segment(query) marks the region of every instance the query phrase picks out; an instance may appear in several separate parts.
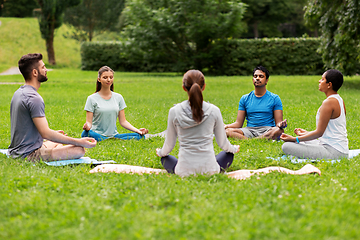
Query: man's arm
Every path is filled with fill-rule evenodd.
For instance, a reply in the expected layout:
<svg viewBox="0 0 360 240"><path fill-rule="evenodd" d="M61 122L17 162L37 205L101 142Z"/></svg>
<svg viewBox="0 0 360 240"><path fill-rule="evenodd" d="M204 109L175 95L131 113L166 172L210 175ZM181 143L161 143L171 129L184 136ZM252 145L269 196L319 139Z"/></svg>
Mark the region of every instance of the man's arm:
<svg viewBox="0 0 360 240"><path fill-rule="evenodd" d="M283 120L283 111L281 110L275 110L273 111L275 123L277 127L281 128L281 129L286 127L287 125L287 119Z"/></svg>
<svg viewBox="0 0 360 240"><path fill-rule="evenodd" d="M225 129L230 128L240 128L242 127L245 120L246 115L246 111L238 110L238 112L237 117L235 122L231 124L225 125Z"/></svg>
<svg viewBox="0 0 360 240"><path fill-rule="evenodd" d="M46 117L37 117L32 119L35 125L41 136L45 139L58 143L65 144L69 144L82 147L91 148L96 146L96 140L92 138L71 138L49 128L48 123Z"/></svg>

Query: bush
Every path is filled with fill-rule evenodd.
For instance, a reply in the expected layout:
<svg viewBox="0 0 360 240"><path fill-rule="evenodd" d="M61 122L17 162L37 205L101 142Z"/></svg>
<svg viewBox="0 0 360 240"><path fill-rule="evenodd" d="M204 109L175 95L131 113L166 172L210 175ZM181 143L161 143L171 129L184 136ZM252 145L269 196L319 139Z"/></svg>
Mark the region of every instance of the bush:
<svg viewBox="0 0 360 240"><path fill-rule="evenodd" d="M121 60L121 56L122 42L83 42L81 45L81 64L82 62L81 70L94 70L98 71L100 67L106 65L110 67L115 70L127 70L122 68L126 65L125 62L122 58Z"/></svg>
<svg viewBox="0 0 360 240"><path fill-rule="evenodd" d="M320 41L318 38L295 38L283 39L276 38L272 39L237 39L214 41L212 51L204 56L203 62L207 64L201 70L216 75L251 75L254 67L258 65L262 65L268 68L271 74L282 75L308 75L321 74L324 68L321 56L317 51ZM150 71L174 71L175 67L168 62L159 62L159 58L153 59L147 54L148 58L141 58L141 52L134 49L126 49L126 42L87 42L82 44L81 48L82 66L82 70L98 70L102 65L107 65L116 70L129 71L141 71L145 72ZM155 67L149 68L149 67L156 63ZM127 54L133 51L133 55Z"/></svg>
<svg viewBox="0 0 360 240"><path fill-rule="evenodd" d="M214 62L208 70L217 75L251 75L254 67L258 65L264 66L269 70L271 74L282 75L307 75L320 74L324 71L321 55L317 51L321 41L317 38L278 38L268 39L236 39L223 41L219 43L213 55Z"/></svg>

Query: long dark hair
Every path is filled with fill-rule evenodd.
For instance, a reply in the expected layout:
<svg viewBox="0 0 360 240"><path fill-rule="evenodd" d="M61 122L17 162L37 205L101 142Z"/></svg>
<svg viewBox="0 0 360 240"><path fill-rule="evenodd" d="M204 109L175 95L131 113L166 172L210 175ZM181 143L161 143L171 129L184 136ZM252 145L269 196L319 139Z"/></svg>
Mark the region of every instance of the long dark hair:
<svg viewBox="0 0 360 240"><path fill-rule="evenodd" d="M99 79L101 78L102 73L109 71L111 71L114 75L114 71L111 68L107 66L104 66L100 68L98 72L98 76L96 87L96 92L99 92L101 89L101 84L98 80ZM114 91L114 85L113 83L110 87L110 90L113 91Z"/></svg>
<svg viewBox="0 0 360 240"><path fill-rule="evenodd" d="M189 70L184 74L183 79L183 85L187 91L188 92L189 100L192 112L193 118L198 123L202 121L203 117L203 112L202 107L203 99L202 90L204 86L205 82L204 76L202 72L198 70Z"/></svg>

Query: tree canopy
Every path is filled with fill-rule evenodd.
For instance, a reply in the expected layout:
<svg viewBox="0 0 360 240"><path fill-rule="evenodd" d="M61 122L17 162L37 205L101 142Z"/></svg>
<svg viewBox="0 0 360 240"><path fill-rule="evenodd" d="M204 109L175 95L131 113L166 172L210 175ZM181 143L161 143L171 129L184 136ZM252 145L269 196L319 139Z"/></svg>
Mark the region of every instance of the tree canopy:
<svg viewBox="0 0 360 240"><path fill-rule="evenodd" d="M33 13L33 9L37 7L39 7L38 6L35 0L0 0L0 16L5 17L21 17L19 18L27 17L31 17Z"/></svg>
<svg viewBox="0 0 360 240"><path fill-rule="evenodd" d="M94 36L95 31L102 33L106 30L115 30L116 27L119 21L119 18L124 7L125 0L82 0L80 4L74 7L68 8L65 13L64 22L68 23L72 25L81 33L82 30L87 33L87 38L90 42Z"/></svg>
<svg viewBox="0 0 360 240"><path fill-rule="evenodd" d="M326 68L335 68L341 71L346 75L351 75L357 73L360 65L359 63L360 57L360 4L358 0L310 0L306 6L305 19L309 25L314 25L319 22L321 34L321 45L319 49L322 55L324 63Z"/></svg>
<svg viewBox="0 0 360 240"><path fill-rule="evenodd" d="M189 68L201 69L209 66L211 59L211 50L216 47L217 40L237 37L244 30L244 26L241 21L246 6L239 0L232 1L212 0L185 1L171 0L127 0L127 6L124 10L126 24L124 32L124 36L127 40L128 50L127 54L131 54L135 62L139 61L147 63L150 72L154 66L171 63L174 67L173 71L183 71ZM187 64L192 61L191 67Z"/></svg>

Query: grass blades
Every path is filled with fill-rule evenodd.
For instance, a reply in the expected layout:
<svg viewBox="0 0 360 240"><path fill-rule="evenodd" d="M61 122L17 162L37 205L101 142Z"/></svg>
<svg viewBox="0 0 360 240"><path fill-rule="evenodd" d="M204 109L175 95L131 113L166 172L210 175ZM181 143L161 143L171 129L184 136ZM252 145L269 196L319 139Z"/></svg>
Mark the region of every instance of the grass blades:
<svg viewBox="0 0 360 240"><path fill-rule="evenodd" d="M221 174L183 178L173 175L90 174L90 166L75 166L53 167L10 159L0 154L0 239L299 239L358 239L360 223L360 187L359 178L360 174L359 157L333 164L324 161L315 164L322 172L322 176L312 175L296 176L279 173L255 176L243 181L232 180ZM181 87L182 76L170 73L165 74L127 73L115 72L115 91L123 95L127 106L125 111L127 120L137 127L147 127L152 134L166 129L168 111L174 104L184 100L188 97ZM86 97L95 91L96 72L87 72L71 69L56 69L48 73L49 80L38 89L45 101L47 118L52 129L62 129L70 136L79 138L85 118L84 108ZM267 88L281 97L284 107L284 117L288 119L287 133L291 133L296 126L311 130L315 128L315 113L326 96L317 89L320 76L271 76ZM87 150L86 156L100 160L114 160L118 163L161 168L160 160L155 154L155 149L162 146L164 139L154 138L149 140L131 141L109 140L98 143L97 147ZM250 77L206 77L206 88L203 99L219 106L226 124L235 121L239 98L254 89ZM255 169L272 165L299 169L305 164L294 164L289 161L276 161L265 158L282 156L281 142L254 139L248 141L230 140L234 144L240 144L241 148L229 170ZM344 86L338 91L346 103L348 136L351 150L360 148L359 114L360 110L360 76L346 77ZM0 107L0 148L7 148L10 143L10 117L9 113L11 97L21 84L1 84ZM21 75L0 76L0 82L23 82ZM172 155L178 155L178 145L176 145ZM128 132L118 125L119 133ZM221 151L214 142L216 154Z"/></svg>

